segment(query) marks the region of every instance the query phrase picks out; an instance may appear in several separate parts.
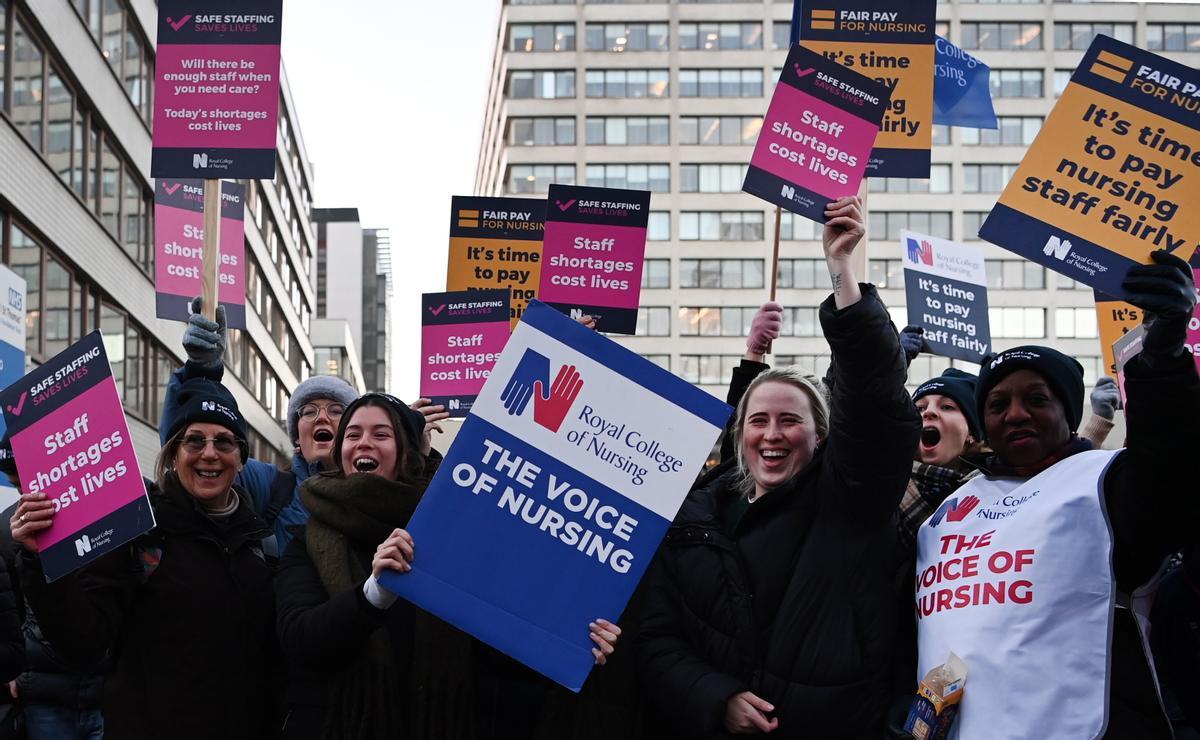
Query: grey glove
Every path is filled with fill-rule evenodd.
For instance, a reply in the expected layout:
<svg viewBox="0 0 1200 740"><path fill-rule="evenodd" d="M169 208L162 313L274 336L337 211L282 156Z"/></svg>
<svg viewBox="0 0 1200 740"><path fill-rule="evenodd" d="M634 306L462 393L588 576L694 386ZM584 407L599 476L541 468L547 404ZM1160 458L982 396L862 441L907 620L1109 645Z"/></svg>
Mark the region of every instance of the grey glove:
<svg viewBox="0 0 1200 740"><path fill-rule="evenodd" d="M224 306L217 305L215 322L201 315L201 298L196 298L191 302L188 323L182 343L190 361L208 367L214 367L220 364L226 347L226 316Z"/></svg>
<svg viewBox="0 0 1200 740"><path fill-rule="evenodd" d="M1104 376L1097 380L1089 398L1093 414L1109 421L1114 420L1115 412L1120 406L1120 396L1116 381L1112 377Z"/></svg>

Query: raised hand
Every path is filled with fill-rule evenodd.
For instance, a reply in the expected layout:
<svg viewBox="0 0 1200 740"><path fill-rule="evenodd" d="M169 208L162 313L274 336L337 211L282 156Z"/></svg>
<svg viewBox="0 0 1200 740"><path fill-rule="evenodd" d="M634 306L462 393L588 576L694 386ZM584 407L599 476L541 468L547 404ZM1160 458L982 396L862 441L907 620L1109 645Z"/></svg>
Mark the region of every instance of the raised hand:
<svg viewBox="0 0 1200 740"><path fill-rule="evenodd" d="M190 314L182 343L189 360L199 364L211 367L221 362L226 346L226 334L227 324L224 306L217 305L215 322L201 315L201 298L194 298L190 305Z"/></svg>
<svg viewBox="0 0 1200 740"><path fill-rule="evenodd" d="M544 356L528 348L501 394L501 401L510 415L519 415L523 413L533 393L535 381L547 382L549 375L549 360Z"/></svg>
<svg viewBox="0 0 1200 740"><path fill-rule="evenodd" d="M547 396L543 381L534 381L534 417L536 422L556 433L583 385L583 380L574 365L565 365L560 368Z"/></svg>
<svg viewBox="0 0 1200 740"><path fill-rule="evenodd" d="M1143 322L1146 326L1146 334L1141 353L1144 361L1150 366L1159 361L1171 361L1183 354L1188 325L1197 302L1197 292L1191 268L1184 260L1163 250L1156 250L1150 254L1155 264L1135 266L1129 270L1122 285L1126 300L1147 313Z"/></svg>
<svg viewBox="0 0 1200 740"><path fill-rule="evenodd" d="M51 527L56 510L54 501L48 500L44 493L23 493L10 519L10 527L14 541L33 553L39 550L36 539L36 534Z"/></svg>
<svg viewBox="0 0 1200 740"><path fill-rule="evenodd" d="M414 558L414 550L415 546L411 536L405 529L394 529L385 541L379 545L373 557L372 564L372 574L377 578L386 570L391 570L401 573L405 573L411 570L411 563Z"/></svg>
<svg viewBox="0 0 1200 740"><path fill-rule="evenodd" d="M827 219L822 235L823 247L827 260L848 260L865 233L860 201L857 196L846 196L828 204L824 213Z"/></svg>
<svg viewBox="0 0 1200 740"><path fill-rule="evenodd" d="M589 624L589 637L597 646L592 649L596 665L604 665L608 657L614 653L616 643L621 634L621 628L605 619L599 619Z"/></svg>
<svg viewBox="0 0 1200 740"><path fill-rule="evenodd" d="M749 334L746 341L747 350L753 354L761 355L767 353L773 341L779 337L783 323L783 307L778 303L769 300L761 306L753 317Z"/></svg>
<svg viewBox="0 0 1200 740"><path fill-rule="evenodd" d="M428 455L432 449L431 434L435 430L440 434L445 432L437 422L449 418L450 414L443 405L434 405L430 398L420 398L410 405L411 409L418 411L425 417L425 423L420 444L421 454Z"/></svg>
<svg viewBox="0 0 1200 740"><path fill-rule="evenodd" d="M1120 393L1116 382L1112 377L1104 376L1098 379L1089 397L1091 407L1094 414L1109 421L1114 419L1116 410L1120 407Z"/></svg>
<svg viewBox="0 0 1200 740"><path fill-rule="evenodd" d="M927 342L923 336L924 328L919 326L909 325L900 332L899 339L901 347L904 351L907 363L909 364L922 352L931 352L930 348Z"/></svg>

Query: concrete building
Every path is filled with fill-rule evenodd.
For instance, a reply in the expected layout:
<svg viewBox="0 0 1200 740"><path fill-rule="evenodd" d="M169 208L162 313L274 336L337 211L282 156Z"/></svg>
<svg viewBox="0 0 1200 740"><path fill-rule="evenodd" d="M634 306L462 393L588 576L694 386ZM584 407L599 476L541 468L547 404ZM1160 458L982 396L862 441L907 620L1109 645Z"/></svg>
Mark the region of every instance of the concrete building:
<svg viewBox="0 0 1200 740"><path fill-rule="evenodd" d="M92 330L102 329L144 472L150 470L159 448L157 425L168 374L182 363L182 324L154 319L153 180L149 178L156 4L147 0L0 0L0 243L3 261L28 281L27 348L30 365L41 363ZM316 246L311 223L312 177L285 75L281 98L275 181L247 181L245 240L247 263L247 330L230 332L225 378L249 423L252 454L262 459L286 460L292 452L283 425L291 389L310 374L314 359L308 335L315 295L307 279Z"/></svg>
<svg viewBox="0 0 1200 740"><path fill-rule="evenodd" d="M764 0L640 2L593 0L510 0L501 9L475 185L476 194L542 196L551 182L653 190L638 335L620 341L686 379L723 397L731 367L739 361L752 315L767 295L775 208L739 190L787 45L793 3ZM983 59L991 68L992 92L1001 127L996 132L935 127L932 174L927 180L872 179L869 184L869 280L879 285L899 327L906 322L898 231L902 228L984 245L987 261L995 350L1026 343L1051 344L1080 359L1090 386L1103 371L1091 290L977 239L977 231L1094 35L1101 33L1165 54L1195 68L1200 61L1200 18L1194 5L1040 2L960 2L938 4L938 32ZM829 291L817 224L783 213L778 297L788 311L773 363L798 363L823 374L829 361L816 310ZM922 355L909 370L914 385L947 367L949 360Z"/></svg>

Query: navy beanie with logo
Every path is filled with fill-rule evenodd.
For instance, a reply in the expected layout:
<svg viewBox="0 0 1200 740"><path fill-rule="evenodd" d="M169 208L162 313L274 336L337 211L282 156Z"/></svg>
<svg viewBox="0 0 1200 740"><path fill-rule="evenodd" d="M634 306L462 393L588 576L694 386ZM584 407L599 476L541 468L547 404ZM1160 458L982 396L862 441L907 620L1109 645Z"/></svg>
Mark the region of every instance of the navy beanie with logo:
<svg viewBox="0 0 1200 740"><path fill-rule="evenodd" d="M1027 345L1006 350L985 361L981 368L976 395L977 411L980 419L984 418L986 398L991 389L1013 372L1024 369L1030 370L1042 376L1063 405L1071 431L1076 432L1082 419L1084 396L1083 367L1078 361L1052 348L1033 345Z"/></svg>
<svg viewBox="0 0 1200 740"><path fill-rule="evenodd" d="M941 375L928 380L917 388L912 397L914 403L924 396L936 394L946 396L955 401L967 421L969 432L977 439L981 439L983 434L975 401L975 393L978 382L977 376L955 368L948 368Z"/></svg>
<svg viewBox="0 0 1200 740"><path fill-rule="evenodd" d="M209 423L224 426L239 440L243 462L248 458L248 452L246 424L230 391L221 384L202 378L193 378L183 383L177 393L178 414L172 426L168 431L168 439L172 438L189 425L195 423Z"/></svg>

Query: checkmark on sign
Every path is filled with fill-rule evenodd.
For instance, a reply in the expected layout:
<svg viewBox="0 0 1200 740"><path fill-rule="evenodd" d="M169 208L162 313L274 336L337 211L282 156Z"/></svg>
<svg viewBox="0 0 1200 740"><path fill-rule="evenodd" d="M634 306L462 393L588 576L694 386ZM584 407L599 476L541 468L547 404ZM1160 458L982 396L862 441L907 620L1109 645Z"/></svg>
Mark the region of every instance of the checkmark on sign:
<svg viewBox="0 0 1200 740"><path fill-rule="evenodd" d="M182 17L177 21L175 21L169 17L166 20L173 30L177 31L191 19L192 15L189 14Z"/></svg>
<svg viewBox="0 0 1200 740"><path fill-rule="evenodd" d="M172 195L180 188L182 183L174 183L176 184L170 185L163 184L163 188L167 195Z"/></svg>
<svg viewBox="0 0 1200 740"><path fill-rule="evenodd" d="M559 207L560 211L565 211L569 209L576 201L576 199L572 199L564 203L564 202L556 200L556 205Z"/></svg>
<svg viewBox="0 0 1200 740"><path fill-rule="evenodd" d="M435 317L439 315L445 307L446 304L443 304L436 307L437 308L431 307L428 308L429 312Z"/></svg>
<svg viewBox="0 0 1200 740"><path fill-rule="evenodd" d="M794 70L798 78L802 78L807 76L815 72L815 68L811 68L801 69L800 64L794 64Z"/></svg>
<svg viewBox="0 0 1200 740"><path fill-rule="evenodd" d="M9 405L6 409L15 416L21 416L28 394L29 393L23 391L16 405Z"/></svg>

